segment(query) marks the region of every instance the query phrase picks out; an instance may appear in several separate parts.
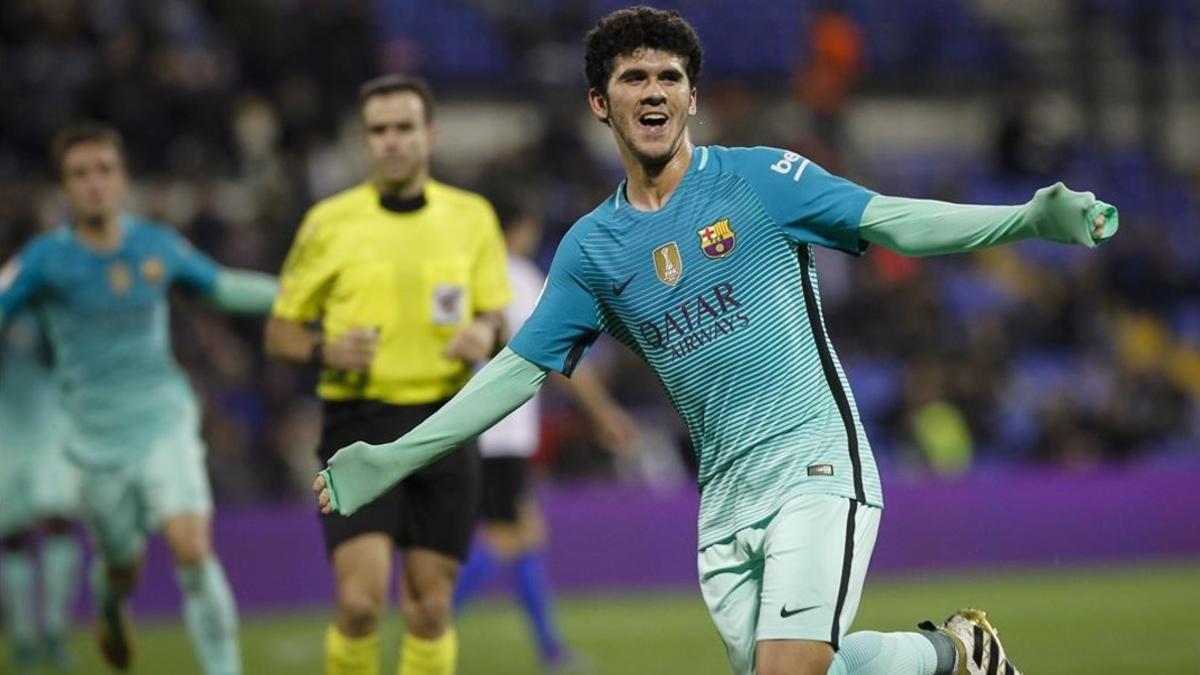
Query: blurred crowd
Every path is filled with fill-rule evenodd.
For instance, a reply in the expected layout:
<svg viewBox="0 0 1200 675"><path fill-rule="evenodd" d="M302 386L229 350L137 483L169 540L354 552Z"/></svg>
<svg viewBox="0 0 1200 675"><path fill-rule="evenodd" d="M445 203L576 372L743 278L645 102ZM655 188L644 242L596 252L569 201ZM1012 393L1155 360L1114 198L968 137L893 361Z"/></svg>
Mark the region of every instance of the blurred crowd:
<svg viewBox="0 0 1200 675"><path fill-rule="evenodd" d="M1196 455L1200 426L1200 182L1166 169L1150 147L1103 148L1067 141L1048 147L1018 101L997 126L991 153L966 157L894 157L879 163L847 131L843 116L879 68L899 67L870 53L861 20L813 1L803 29L802 49L792 49L781 81L777 56L763 67L775 89L808 114L795 126L756 122L762 88L733 75L755 68L752 59L717 61L716 76L702 83L711 141L727 144L787 145L881 192L964 201L1015 203L1028 199L1035 188L1060 177L1121 205L1122 234L1098 252L1031 244L943 259L910 260L876 249L860 260L833 253L819 257L826 317L882 466L950 474L988 463L1039 461L1081 467L1105 461ZM57 224L63 213L45 148L54 130L73 119L94 118L114 124L125 136L136 185L133 208L174 226L222 263L276 272L306 207L361 178L354 97L358 83L385 70L418 70L435 76L475 52L436 54L410 34L421 3L341 0L4 0L0 16L0 228ZM581 36L604 3L550 2L543 25L522 20L498 2L461 0L436 5L487 24L490 34L463 37L464 50L494 41L514 86L430 78L447 100L534 100L546 113L533 142L483 160L464 173L442 157L442 179L484 192L518 199L543 218L547 234L539 262L545 266L562 231L614 188L620 167L593 149L577 120L582 107ZM303 490L312 474L319 413L310 373L265 362L260 345L261 321L219 317L180 297L174 342L206 406L205 431L219 499L236 501L285 496ZM615 461L601 453L568 400L548 391L541 463L552 476L614 475L653 482L686 479L690 456L686 436L650 374L614 343L602 341L591 359L643 425L642 456ZM1013 66L1008 52L990 29L985 40L964 42L962 60L986 80L1005 77ZM709 41L708 52L729 51Z"/></svg>

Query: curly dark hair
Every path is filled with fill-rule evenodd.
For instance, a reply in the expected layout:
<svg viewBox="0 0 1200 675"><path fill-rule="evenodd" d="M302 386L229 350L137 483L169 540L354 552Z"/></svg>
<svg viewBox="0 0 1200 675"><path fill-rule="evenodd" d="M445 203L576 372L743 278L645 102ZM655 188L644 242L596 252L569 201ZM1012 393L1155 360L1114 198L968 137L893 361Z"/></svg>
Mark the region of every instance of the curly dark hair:
<svg viewBox="0 0 1200 675"><path fill-rule="evenodd" d="M605 94L616 56L629 56L641 48L661 50L683 57L689 86L695 87L702 66L702 50L694 28L676 11L665 11L646 6L637 6L616 11L603 18L585 37L585 71L589 87Z"/></svg>

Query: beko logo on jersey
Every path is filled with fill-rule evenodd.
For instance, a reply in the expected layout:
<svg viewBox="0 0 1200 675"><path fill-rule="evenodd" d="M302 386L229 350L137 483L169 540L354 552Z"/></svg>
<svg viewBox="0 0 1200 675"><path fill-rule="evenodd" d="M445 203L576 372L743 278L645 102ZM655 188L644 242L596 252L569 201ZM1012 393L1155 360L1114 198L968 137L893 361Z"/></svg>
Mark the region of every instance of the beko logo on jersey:
<svg viewBox="0 0 1200 675"><path fill-rule="evenodd" d="M811 164L809 160L794 152L785 151L782 158L770 166L771 170L785 176L792 175L793 182L798 182L806 169ZM792 173L793 166L796 166L794 176Z"/></svg>
<svg viewBox="0 0 1200 675"><path fill-rule="evenodd" d="M735 298L733 284L723 281L704 293L698 294L684 302L672 307L653 320L641 322L639 328L642 338L651 348L669 350L674 359L685 357L725 335L732 333L749 325L750 320L740 301Z"/></svg>

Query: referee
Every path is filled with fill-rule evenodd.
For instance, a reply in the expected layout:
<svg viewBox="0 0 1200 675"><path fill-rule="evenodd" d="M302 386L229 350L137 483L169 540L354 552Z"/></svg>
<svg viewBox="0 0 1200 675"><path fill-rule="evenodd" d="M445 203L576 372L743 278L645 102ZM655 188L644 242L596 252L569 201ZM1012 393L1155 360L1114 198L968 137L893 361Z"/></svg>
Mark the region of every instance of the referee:
<svg viewBox="0 0 1200 675"><path fill-rule="evenodd" d="M369 181L319 202L308 212L284 265L280 294L266 333L266 350L274 358L321 369L318 392L325 405L319 456L323 465L338 448L356 441L385 442L401 436L426 418L467 383L472 364L492 356L502 339L502 309L510 300L504 244L493 208L483 197L436 182L428 174L434 136L433 102L429 87L419 79L388 75L363 84L359 101L371 174ZM400 659L404 675L448 675L454 672L458 646L451 623L451 600L459 567L468 552L480 497L480 459L473 443L408 478L351 517L322 515L325 540L336 578L337 617L325 636L325 675L376 675L379 671L378 626L387 597L395 545L404 551L401 603L406 629Z"/></svg>

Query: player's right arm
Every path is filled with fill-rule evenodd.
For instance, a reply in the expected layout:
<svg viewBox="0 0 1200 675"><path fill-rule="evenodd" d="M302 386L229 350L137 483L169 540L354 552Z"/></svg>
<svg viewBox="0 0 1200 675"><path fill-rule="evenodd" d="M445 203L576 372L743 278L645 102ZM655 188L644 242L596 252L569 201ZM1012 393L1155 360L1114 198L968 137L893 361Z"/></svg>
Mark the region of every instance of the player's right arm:
<svg viewBox="0 0 1200 675"><path fill-rule="evenodd" d="M6 321L16 315L42 287L43 281L41 271L43 260L47 255L44 242L34 241L0 268L0 331L4 330Z"/></svg>
<svg viewBox="0 0 1200 675"><path fill-rule="evenodd" d="M600 331L595 301L582 275L582 253L574 233L568 233L558 250L541 297L532 315L498 356L481 369L455 397L410 432L395 441L379 445L358 442L337 451L312 486L323 511L350 515L410 474L430 464L499 422L534 396L552 369L569 376Z"/></svg>

